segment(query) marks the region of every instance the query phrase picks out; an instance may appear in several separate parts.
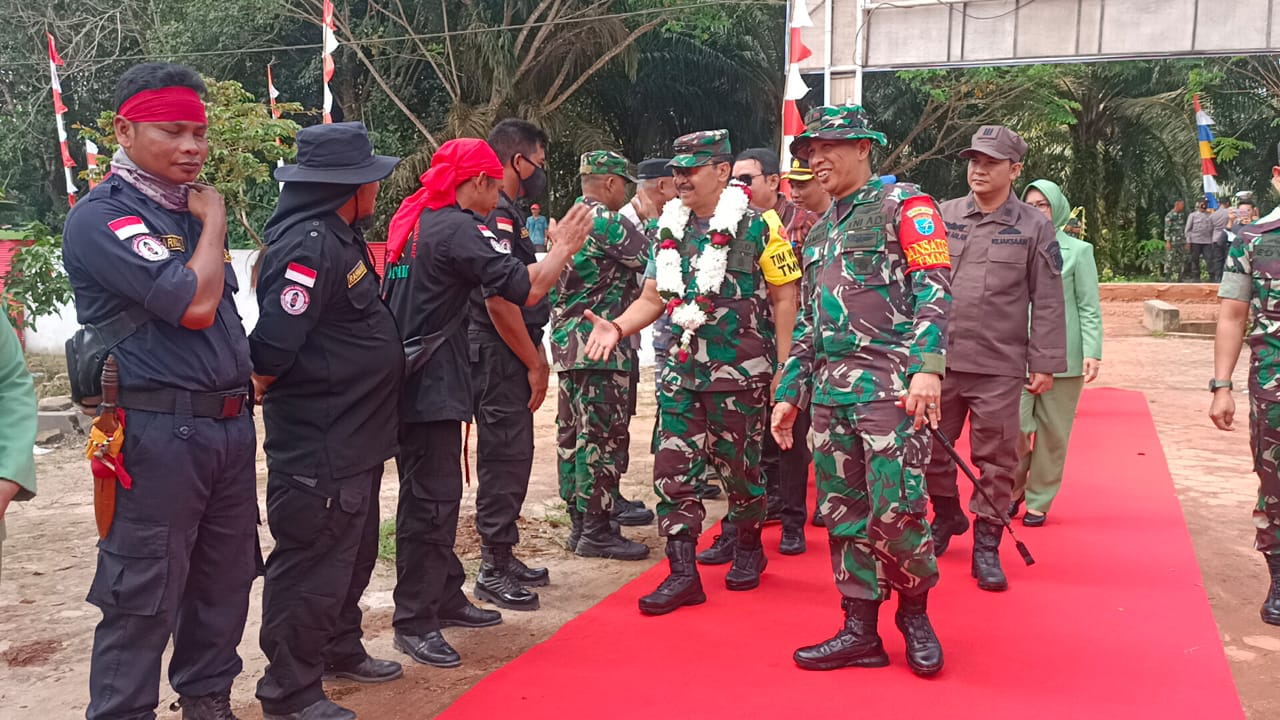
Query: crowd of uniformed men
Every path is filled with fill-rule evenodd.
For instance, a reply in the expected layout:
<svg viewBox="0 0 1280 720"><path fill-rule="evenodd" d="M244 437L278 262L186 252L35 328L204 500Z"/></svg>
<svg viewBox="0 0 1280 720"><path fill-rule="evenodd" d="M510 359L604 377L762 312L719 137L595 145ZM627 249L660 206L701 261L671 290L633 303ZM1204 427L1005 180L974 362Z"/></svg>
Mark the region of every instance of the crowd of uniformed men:
<svg viewBox="0 0 1280 720"><path fill-rule="evenodd" d="M760 528L782 521L781 555L805 552L806 499L811 454L819 495L812 522L825 524L845 620L832 638L796 650L793 660L804 669L889 663L877 630L879 607L895 591L908 665L929 676L944 665L927 612L937 559L970 519L958 499L957 468L934 444L932 429L953 438L970 422L973 459L992 504L975 495L972 573L981 589L1007 588L999 551L1004 516L1017 512L1028 469L1022 415L1046 423L1041 432L1067 433L1081 384L1072 396L1036 407L1059 375L1092 378L1101 359L1095 273L1089 245L1060 245L1067 206L1053 182L1037 181L1024 198L1012 193L1028 145L1005 127L983 126L961 156L967 160L971 194L940 204L914 186L872 174L872 153L886 139L853 104L815 109L791 148L790 199L776 153L751 149L734 157L726 131L696 132L674 140L672 157L640 162L633 178L623 157L609 150L584 153L580 165L582 199L545 229L547 251L540 261L518 206L546 188L547 135L524 120L501 120L485 139L456 139L442 145L389 226L385 277L379 278L363 237L382 181L399 160L374 154L365 127L357 122L306 127L297 136L297 161L275 175L284 187L266 230L257 288L260 317L247 337L233 302L237 279L225 250L226 214L216 190L197 183L208 149L199 75L177 64L132 67L118 82L114 171L70 213L65 232L65 261L82 323L99 324L136 307L147 313L114 349L127 469L88 597L103 613L94 638L87 717L93 720L155 717L162 655L171 637L169 676L186 719L226 718L251 585L265 574L261 644L270 664L256 687L266 719L333 720L356 715L325 698L327 675L368 682L395 680L399 663L370 657L362 644L360 599L376 560L384 461L395 456L398 473L394 646L417 662L455 667L461 660L441 629L497 625L501 614L477 607L463 593L464 571L453 549L463 485L464 424L475 420L478 456L477 531L483 542L474 598L514 611L538 609L535 588L552 582L513 553L533 458L533 414L556 371L559 495L567 502L571 550L584 557L642 560L649 548L623 536L619 526L652 523L649 509L620 495L639 372L634 336L656 321L658 419L654 430L656 512L669 575L638 603L645 615L705 602L697 563L730 563L729 590L751 590L768 564ZM1270 280L1259 280L1277 234L1261 230L1228 258L1222 294L1267 320L1256 338L1254 415L1280 424L1275 349L1279 307ZM1275 432L1259 433L1259 472L1271 473L1258 507L1260 547L1280 574ZM276 545L263 565L256 528L254 401L261 404L267 437L267 520ZM1079 266L1084 288L1094 271L1093 307L1070 330L1063 268ZM720 535L701 555L695 548L705 522L704 500L721 492L729 503ZM1057 484L1028 491L1025 525L1042 525ZM1229 394L1217 394L1214 417L1230 425ZM1235 353L1219 353L1219 378L1228 378ZM1277 590L1268 599L1271 623L1280 615Z"/></svg>

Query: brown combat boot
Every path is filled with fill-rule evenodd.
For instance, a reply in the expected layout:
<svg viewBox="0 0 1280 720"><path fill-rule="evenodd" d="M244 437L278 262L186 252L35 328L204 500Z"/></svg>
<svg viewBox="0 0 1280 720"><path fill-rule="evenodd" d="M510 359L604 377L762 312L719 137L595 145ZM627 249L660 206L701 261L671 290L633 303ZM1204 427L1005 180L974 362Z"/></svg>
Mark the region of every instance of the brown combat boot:
<svg viewBox="0 0 1280 720"><path fill-rule="evenodd" d="M843 598L841 602L845 615L844 627L833 637L819 644L798 649L793 655L794 662L803 669L816 670L830 670L846 667L883 667L890 663L878 633L878 613L881 601L850 598Z"/></svg>
<svg viewBox="0 0 1280 720"><path fill-rule="evenodd" d="M647 615L664 615L684 606L704 603L706 599L699 576L695 559L696 541L690 534L682 534L667 538L666 553L669 562L670 574L653 592L639 599L638 603L640 611Z"/></svg>

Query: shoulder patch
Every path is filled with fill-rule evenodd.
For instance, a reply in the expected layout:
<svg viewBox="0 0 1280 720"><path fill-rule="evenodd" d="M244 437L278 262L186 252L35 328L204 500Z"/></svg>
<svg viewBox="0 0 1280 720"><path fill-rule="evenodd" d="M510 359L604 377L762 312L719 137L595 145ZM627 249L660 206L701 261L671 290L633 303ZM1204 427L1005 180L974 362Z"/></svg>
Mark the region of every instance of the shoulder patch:
<svg viewBox="0 0 1280 720"><path fill-rule="evenodd" d="M134 252L146 260L153 262L161 261L170 257L170 252L160 239L148 234L139 234L132 237L132 247Z"/></svg>
<svg viewBox="0 0 1280 720"><path fill-rule="evenodd" d="M149 230L141 218L137 216L126 216L109 221L107 224L110 230L121 240L129 239L135 235L149 233Z"/></svg>
<svg viewBox="0 0 1280 720"><path fill-rule="evenodd" d="M514 223L509 219L500 217L495 219L495 224L498 231L510 233L514 231Z"/></svg>
<svg viewBox="0 0 1280 720"><path fill-rule="evenodd" d="M500 240L495 234L484 225L478 225L477 227L481 234L486 237L495 251L506 254L511 254L510 242L504 239ZM498 223L502 223L502 219L498 219Z"/></svg>
<svg viewBox="0 0 1280 720"><path fill-rule="evenodd" d="M360 260L347 274L347 284L348 288L352 287L363 278L367 275L367 267L364 261Z"/></svg>
<svg viewBox="0 0 1280 720"><path fill-rule="evenodd" d="M290 262L287 267L284 275L285 279L304 285L309 288L313 288L317 277L317 272L313 269L299 263Z"/></svg>
<svg viewBox="0 0 1280 720"><path fill-rule="evenodd" d="M306 289L298 285L288 285L282 291L280 297L281 308L287 313L291 315L299 315L306 311L309 306L310 301L309 294Z"/></svg>
<svg viewBox="0 0 1280 720"><path fill-rule="evenodd" d="M898 234L898 238L908 261L908 272L920 270L951 267L946 232L936 207L931 198L925 195L917 195L905 199L902 203Z"/></svg>

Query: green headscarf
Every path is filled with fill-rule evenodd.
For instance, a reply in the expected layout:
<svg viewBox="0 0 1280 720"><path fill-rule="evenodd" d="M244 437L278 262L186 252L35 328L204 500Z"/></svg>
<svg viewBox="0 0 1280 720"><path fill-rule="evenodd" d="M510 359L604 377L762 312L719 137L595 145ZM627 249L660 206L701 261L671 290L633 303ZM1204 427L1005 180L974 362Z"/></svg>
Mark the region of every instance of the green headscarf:
<svg viewBox="0 0 1280 720"><path fill-rule="evenodd" d="M1025 201L1028 193L1032 188L1043 194L1050 204L1052 213L1052 220L1059 242L1069 241L1075 239L1062 230L1070 218L1071 209L1070 204L1059 186L1054 182L1042 179L1038 179L1028 184L1021 197Z"/></svg>

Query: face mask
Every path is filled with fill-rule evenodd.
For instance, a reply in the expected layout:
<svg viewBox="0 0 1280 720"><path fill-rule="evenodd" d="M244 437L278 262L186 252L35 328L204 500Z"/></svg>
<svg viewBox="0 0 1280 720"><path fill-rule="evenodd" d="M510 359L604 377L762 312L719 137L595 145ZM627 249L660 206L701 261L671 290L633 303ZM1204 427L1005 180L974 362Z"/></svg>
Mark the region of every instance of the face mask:
<svg viewBox="0 0 1280 720"><path fill-rule="evenodd" d="M353 231L358 238L363 239L366 232L372 228L374 221L374 214L370 212L369 216L357 217L350 225ZM359 200L357 195L356 206L356 213L359 214L361 209Z"/></svg>
<svg viewBox="0 0 1280 720"><path fill-rule="evenodd" d="M539 166L534 165L534 170L530 176L520 180L520 184L521 196L529 199L541 197L546 190L547 180L544 168ZM534 164L525 157L526 162L532 165Z"/></svg>

